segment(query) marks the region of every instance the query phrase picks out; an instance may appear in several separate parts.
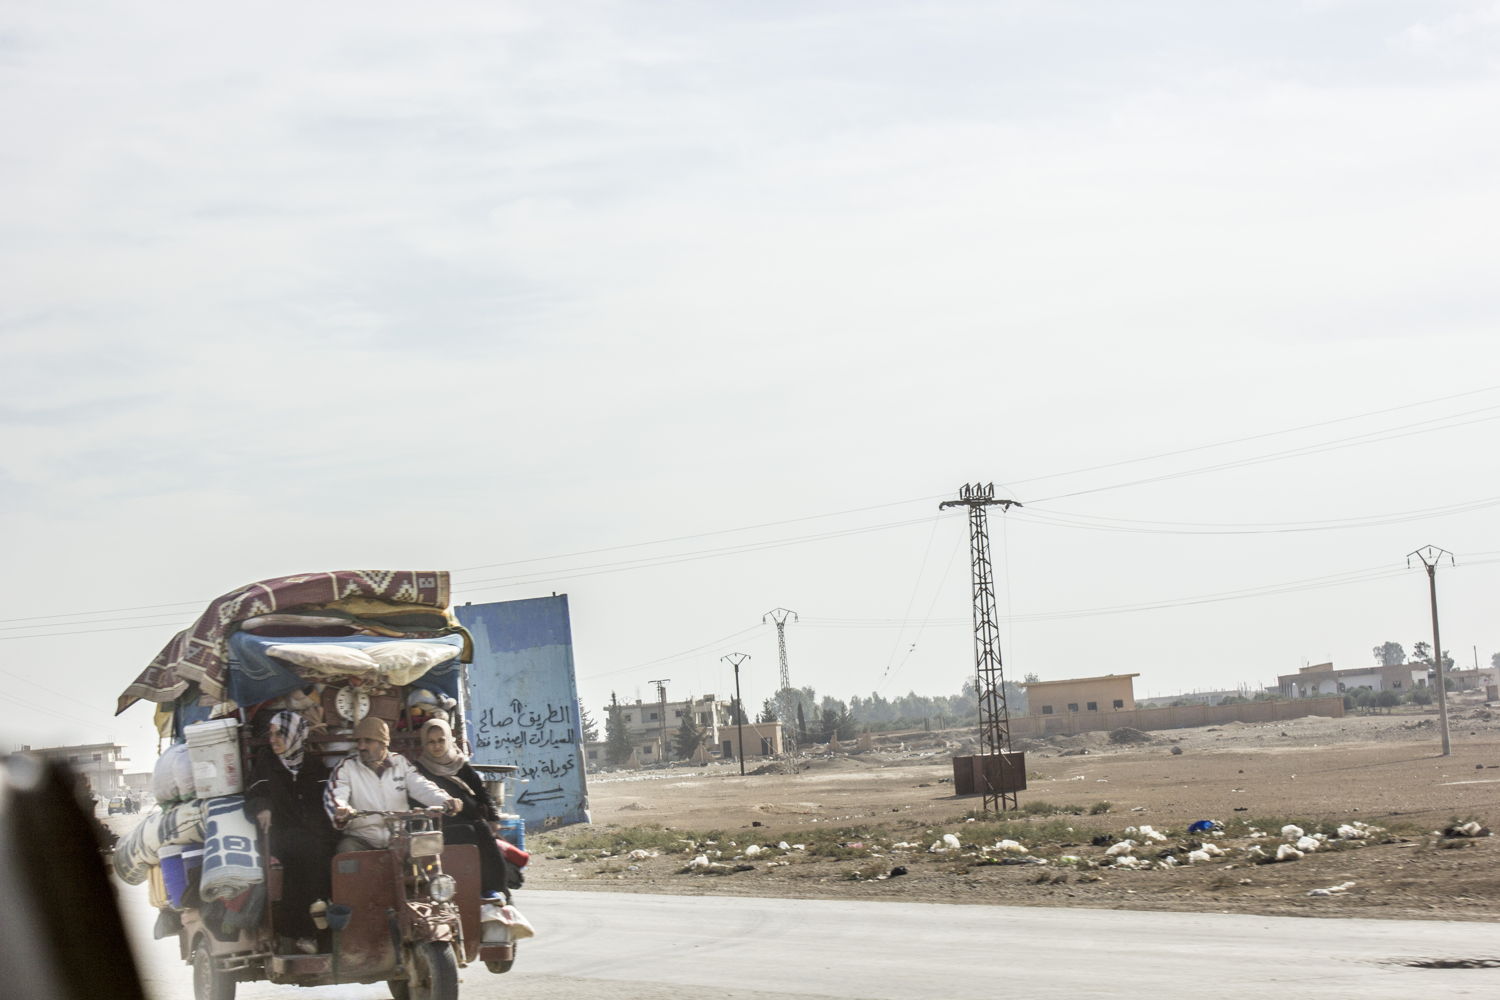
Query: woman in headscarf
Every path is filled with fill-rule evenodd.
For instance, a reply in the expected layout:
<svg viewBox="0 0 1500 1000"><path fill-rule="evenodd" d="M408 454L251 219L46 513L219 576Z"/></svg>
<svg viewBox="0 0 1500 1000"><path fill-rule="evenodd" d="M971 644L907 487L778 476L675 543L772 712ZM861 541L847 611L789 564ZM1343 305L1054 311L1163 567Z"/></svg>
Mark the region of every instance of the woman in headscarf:
<svg viewBox="0 0 1500 1000"><path fill-rule="evenodd" d="M306 953L318 952L317 930L308 907L315 901L328 899L331 887L330 866L335 834L321 802L329 773L319 757L305 752L305 740L311 724L301 713L283 710L271 716L267 734L268 743L257 748L252 757L245 808L248 816L259 825L264 850L282 863L282 898L273 905L273 926L291 948Z"/></svg>
<svg viewBox="0 0 1500 1000"><path fill-rule="evenodd" d="M459 800L463 806L456 815L443 818L443 830L445 843L472 843L478 846L481 864L481 889L483 895L507 895L506 865L495 840L500 817L498 809L481 778L457 746L449 723L442 719L431 719L420 730L422 751L415 761L417 767L445 792Z"/></svg>

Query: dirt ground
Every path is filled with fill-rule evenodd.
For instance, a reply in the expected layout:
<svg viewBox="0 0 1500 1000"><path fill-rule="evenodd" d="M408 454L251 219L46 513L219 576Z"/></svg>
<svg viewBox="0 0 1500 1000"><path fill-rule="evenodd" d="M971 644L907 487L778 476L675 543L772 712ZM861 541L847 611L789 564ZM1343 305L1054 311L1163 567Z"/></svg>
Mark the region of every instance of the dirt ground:
<svg viewBox="0 0 1500 1000"><path fill-rule="evenodd" d="M1500 711L1459 695L1450 702L1452 755L1441 757L1436 711L1222 726L1148 733L1094 734L1023 743L1029 780L1014 812L973 817L981 801L953 795L951 755L974 752L969 733L892 735L867 752L812 753L792 766L775 763L742 777L734 764L590 775L591 825L529 835L528 886L648 892L1071 906L1322 916L1500 920L1500 837L1442 835L1444 830L1471 820L1483 828L1500 819ZM1273 862L1281 844L1298 840L1289 823L1318 840L1298 858ZM1122 862L1108 852L1123 839L1136 842ZM1188 826L1210 820L1221 829L1191 835Z"/></svg>

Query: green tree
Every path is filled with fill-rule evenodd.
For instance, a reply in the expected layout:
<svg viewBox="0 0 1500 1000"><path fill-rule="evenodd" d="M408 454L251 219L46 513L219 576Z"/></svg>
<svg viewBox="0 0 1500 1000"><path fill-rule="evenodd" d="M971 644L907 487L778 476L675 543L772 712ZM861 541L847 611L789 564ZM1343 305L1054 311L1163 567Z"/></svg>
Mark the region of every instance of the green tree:
<svg viewBox="0 0 1500 1000"><path fill-rule="evenodd" d="M1387 688L1376 693L1373 702L1376 707L1383 708L1388 714L1392 707L1398 705L1400 701L1400 696L1393 690Z"/></svg>
<svg viewBox="0 0 1500 1000"><path fill-rule="evenodd" d="M1500 652L1492 653L1491 663L1493 669L1500 669Z"/></svg>
<svg viewBox="0 0 1500 1000"><path fill-rule="evenodd" d="M690 713L684 713L681 723L673 739L673 752L677 759L686 760L690 758L703 743L705 736L703 729L696 724Z"/></svg>
<svg viewBox="0 0 1500 1000"><path fill-rule="evenodd" d="M596 742L600 738L597 724L580 700L578 704L580 723L584 742Z"/></svg>
<svg viewBox="0 0 1500 1000"><path fill-rule="evenodd" d="M1412 658L1415 662L1425 664L1432 664L1431 648L1430 644L1424 641L1419 641L1413 644Z"/></svg>
<svg viewBox="0 0 1500 1000"><path fill-rule="evenodd" d="M1429 688L1423 687L1411 689L1407 697L1410 703L1415 705L1424 706L1431 704L1433 700L1433 696Z"/></svg>
<svg viewBox="0 0 1500 1000"><path fill-rule="evenodd" d="M1391 641L1386 641L1382 645L1374 647L1372 651L1377 665L1386 666L1397 666L1406 662L1406 654L1401 644Z"/></svg>
<svg viewBox="0 0 1500 1000"><path fill-rule="evenodd" d="M623 710L612 691L610 704L607 709L606 722L606 741L605 754L607 763L617 766L623 765L629 760L632 750L629 734L623 719Z"/></svg>
<svg viewBox="0 0 1500 1000"><path fill-rule="evenodd" d="M749 722L744 710L743 706L737 697L731 697L728 706L729 724L744 724Z"/></svg>

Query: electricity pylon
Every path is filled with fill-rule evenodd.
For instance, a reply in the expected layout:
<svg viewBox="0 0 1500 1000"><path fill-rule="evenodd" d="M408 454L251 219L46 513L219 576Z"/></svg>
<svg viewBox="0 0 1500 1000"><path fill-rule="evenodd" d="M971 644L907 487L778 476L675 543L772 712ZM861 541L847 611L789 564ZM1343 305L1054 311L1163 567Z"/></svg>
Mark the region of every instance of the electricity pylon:
<svg viewBox="0 0 1500 1000"><path fill-rule="evenodd" d="M797 748L794 721L795 705L791 688L785 638L785 626L788 620L797 621L797 612L778 607L762 616L763 624L769 617L777 627L780 670L780 687L775 698L775 710L782 729L783 751L788 754L794 754Z"/></svg>
<svg viewBox="0 0 1500 1000"><path fill-rule="evenodd" d="M997 766L1009 749L1009 717L998 637L992 567L989 549L986 507L999 505L1004 509L1021 505L1016 501L995 498L994 483L962 485L959 499L941 502L940 509L956 506L968 506L971 548L974 642L976 666L976 690L979 706L979 737L981 756L996 759ZM981 766L983 811L1015 808L1018 804L1015 791L993 787L989 766Z"/></svg>

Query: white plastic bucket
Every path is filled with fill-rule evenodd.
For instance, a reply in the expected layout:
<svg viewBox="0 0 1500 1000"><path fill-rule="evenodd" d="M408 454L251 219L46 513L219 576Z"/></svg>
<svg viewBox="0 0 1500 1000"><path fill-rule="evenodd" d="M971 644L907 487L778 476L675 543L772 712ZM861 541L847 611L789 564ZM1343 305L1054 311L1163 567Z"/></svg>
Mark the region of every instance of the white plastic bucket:
<svg viewBox="0 0 1500 1000"><path fill-rule="evenodd" d="M198 799L240 794L243 789L243 777L238 741L238 719L220 719L188 725L183 729L192 763L193 779L195 794Z"/></svg>

